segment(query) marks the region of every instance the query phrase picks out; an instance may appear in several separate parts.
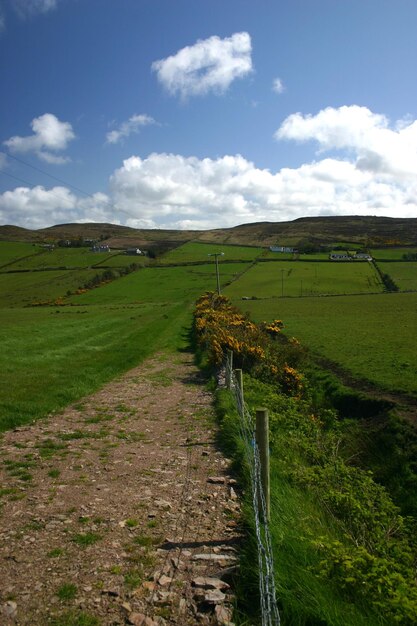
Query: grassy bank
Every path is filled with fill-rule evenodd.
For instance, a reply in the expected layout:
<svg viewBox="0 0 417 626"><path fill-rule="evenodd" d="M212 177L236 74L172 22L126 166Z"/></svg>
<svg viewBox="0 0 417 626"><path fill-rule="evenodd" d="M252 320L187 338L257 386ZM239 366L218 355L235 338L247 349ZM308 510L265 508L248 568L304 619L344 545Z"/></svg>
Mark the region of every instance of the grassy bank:
<svg viewBox="0 0 417 626"><path fill-rule="evenodd" d="M271 531L275 564L275 580L283 624L309 625L313 624L346 625L380 625L396 623L411 625L417 622L417 591L415 585L415 566L417 561L416 518L403 516L385 488L375 480L372 472L357 463L358 446L355 436L355 421L339 418L333 409L318 405L307 378L299 369L303 364L299 345L279 341L279 321L257 328L224 300L211 295L199 301L195 316L195 330L200 349L205 349L208 363L217 364L232 347L238 363L248 372L244 377L245 399L252 416L258 406L267 406L270 415L271 489ZM246 495L249 491L236 411L227 392L221 392L218 403L223 440L234 458ZM244 581L243 606L247 612L251 608L244 600L256 587L253 564L256 559L252 539L244 549L242 559ZM249 532L253 524L249 494L244 516ZM257 351L249 350L255 338Z"/></svg>

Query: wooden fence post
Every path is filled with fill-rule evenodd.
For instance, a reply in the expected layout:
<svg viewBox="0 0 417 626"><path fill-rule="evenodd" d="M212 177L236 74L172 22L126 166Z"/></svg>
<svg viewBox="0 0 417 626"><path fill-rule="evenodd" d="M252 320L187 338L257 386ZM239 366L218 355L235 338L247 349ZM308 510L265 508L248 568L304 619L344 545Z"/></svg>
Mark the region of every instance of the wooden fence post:
<svg viewBox="0 0 417 626"><path fill-rule="evenodd" d="M265 522L270 520L270 470L269 447L269 419L268 410L265 408L258 408L256 411L256 441L258 446L261 466L261 481L265 500L266 514L266 518Z"/></svg>

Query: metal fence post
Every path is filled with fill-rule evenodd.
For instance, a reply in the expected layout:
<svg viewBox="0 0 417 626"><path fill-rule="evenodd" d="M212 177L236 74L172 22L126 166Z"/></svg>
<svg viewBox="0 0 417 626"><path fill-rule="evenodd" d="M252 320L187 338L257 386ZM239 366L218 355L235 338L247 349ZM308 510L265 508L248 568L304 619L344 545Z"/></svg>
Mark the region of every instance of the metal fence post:
<svg viewBox="0 0 417 626"><path fill-rule="evenodd" d="M227 354L226 379L226 388L230 390L231 388L232 377L233 365L233 351L229 350Z"/></svg>
<svg viewBox="0 0 417 626"><path fill-rule="evenodd" d="M261 468L261 479L265 502L265 508L266 522L270 520L270 470L269 447L269 419L268 410L265 408L258 408L256 411L256 441L258 446Z"/></svg>
<svg viewBox="0 0 417 626"><path fill-rule="evenodd" d="M241 406L241 411L243 411L244 404L243 385L243 373L242 369L236 369L235 371L234 369L236 379Z"/></svg>

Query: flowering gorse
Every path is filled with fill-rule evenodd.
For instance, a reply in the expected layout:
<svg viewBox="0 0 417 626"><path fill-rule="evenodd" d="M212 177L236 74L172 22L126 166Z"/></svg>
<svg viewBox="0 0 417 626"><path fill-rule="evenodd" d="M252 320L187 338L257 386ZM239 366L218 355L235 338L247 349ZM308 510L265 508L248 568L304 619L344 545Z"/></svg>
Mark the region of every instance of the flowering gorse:
<svg viewBox="0 0 417 626"><path fill-rule="evenodd" d="M225 360L228 350L233 352L234 366L244 369L264 380L276 383L287 393L293 395L302 393L302 375L293 367L299 362L303 351L298 343L292 344L282 337L281 341L277 341L280 337L284 322L276 319L269 323L264 322L259 325L252 322L235 307L230 302L226 297L212 292L207 292L197 301L194 316L194 329L197 343L202 350L206 352L209 363L214 366L218 366Z"/></svg>

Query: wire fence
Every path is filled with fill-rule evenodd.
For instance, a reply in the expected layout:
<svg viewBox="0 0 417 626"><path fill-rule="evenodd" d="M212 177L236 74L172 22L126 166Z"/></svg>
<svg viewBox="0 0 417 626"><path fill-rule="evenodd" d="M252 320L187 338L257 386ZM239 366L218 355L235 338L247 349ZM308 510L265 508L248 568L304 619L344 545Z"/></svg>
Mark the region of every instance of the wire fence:
<svg viewBox="0 0 417 626"><path fill-rule="evenodd" d="M226 382L234 396L238 412L240 417L239 424L240 435L244 445L246 457L250 472L251 492L257 544L259 576L259 589L262 626L279 626L281 622L276 597L274 577L274 566L271 539L268 523L267 507L261 477L261 465L259 451L255 435L255 422L244 400L242 381L238 380L233 369L233 355L229 352L226 363Z"/></svg>

